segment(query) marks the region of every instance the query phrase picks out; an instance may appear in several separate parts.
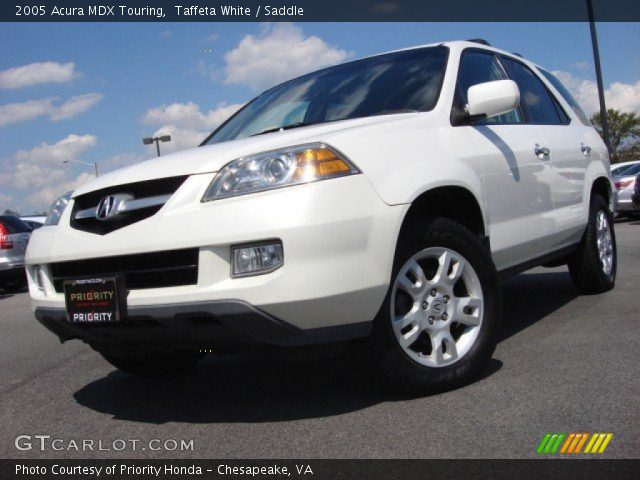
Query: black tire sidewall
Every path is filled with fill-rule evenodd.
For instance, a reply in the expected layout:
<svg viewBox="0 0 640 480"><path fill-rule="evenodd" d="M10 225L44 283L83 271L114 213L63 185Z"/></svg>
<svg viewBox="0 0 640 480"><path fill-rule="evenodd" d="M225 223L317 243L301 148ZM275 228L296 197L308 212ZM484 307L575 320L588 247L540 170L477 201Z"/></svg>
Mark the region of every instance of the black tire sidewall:
<svg viewBox="0 0 640 480"><path fill-rule="evenodd" d="M590 204L590 215L589 219L590 227L593 229L591 235L587 235L587 243L585 247L591 249L591 258L596 258L598 262L596 266L600 281L605 285L613 287L617 273L617 246L615 232L613 215L609 209L605 200L599 195L594 195ZM609 224L612 240L613 256L612 271L607 275L603 270L599 260L599 255L597 247L597 215L599 211L603 211Z"/></svg>

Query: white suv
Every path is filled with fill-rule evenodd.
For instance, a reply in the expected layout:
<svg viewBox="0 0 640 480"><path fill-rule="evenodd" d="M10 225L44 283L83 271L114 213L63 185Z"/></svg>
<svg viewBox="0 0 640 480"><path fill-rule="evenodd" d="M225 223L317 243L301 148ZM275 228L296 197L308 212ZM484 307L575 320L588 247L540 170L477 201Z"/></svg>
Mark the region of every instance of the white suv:
<svg viewBox="0 0 640 480"><path fill-rule="evenodd" d="M196 148L145 162L100 177L57 202L45 227L34 232L27 253L30 292L37 319L63 340L82 339L121 370L142 376L184 369L197 362L205 351L224 352L251 346L296 347L322 343L325 350L361 338L381 379L402 390L417 393L438 391L468 382L486 365L497 343L501 321L500 279L538 265L567 265L577 289L588 294L612 289L616 273L616 248L612 217L612 187L607 149L573 98L553 75L533 63L479 41L456 41L395 51L320 70L273 87L244 106Z"/></svg>

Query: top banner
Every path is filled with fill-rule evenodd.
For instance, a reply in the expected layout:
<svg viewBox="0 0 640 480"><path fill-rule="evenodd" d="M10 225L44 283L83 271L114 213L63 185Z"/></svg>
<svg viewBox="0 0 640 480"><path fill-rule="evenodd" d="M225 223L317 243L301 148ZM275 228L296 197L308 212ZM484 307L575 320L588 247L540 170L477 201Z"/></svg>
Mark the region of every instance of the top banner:
<svg viewBox="0 0 640 480"><path fill-rule="evenodd" d="M448 2L440 0L239 0L232 1L216 0L191 1L187 0L125 0L97 2L73 0L15 0L1 2L0 7L0 21L5 22L237 22L242 21L267 22L293 21L300 22L417 22L448 22L452 21L475 22L511 22L516 21L533 22L552 21L557 22L588 21L587 0L457 0ZM618 21L633 22L640 21L640 0L593 0L595 21Z"/></svg>

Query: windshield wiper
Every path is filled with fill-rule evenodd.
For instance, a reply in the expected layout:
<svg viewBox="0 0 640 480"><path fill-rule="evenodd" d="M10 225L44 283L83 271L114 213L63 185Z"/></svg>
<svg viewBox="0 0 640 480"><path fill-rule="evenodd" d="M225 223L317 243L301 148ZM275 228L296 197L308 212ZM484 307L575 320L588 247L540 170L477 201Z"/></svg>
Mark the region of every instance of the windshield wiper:
<svg viewBox="0 0 640 480"><path fill-rule="evenodd" d="M269 128L261 131L257 133L250 135L255 136L285 130L302 127L312 125L315 123L307 122L297 122L291 124L278 127Z"/></svg>
<svg viewBox="0 0 640 480"><path fill-rule="evenodd" d="M278 127L271 127L251 135L254 136L286 130L296 128L312 125L315 125L323 123L327 123L333 121L338 121L349 120L349 118L342 119L317 122L298 122ZM419 113L419 110L409 109L397 109L395 110L387 110L379 112L369 116L387 115L403 113ZM356 118L365 118L363 117L353 117Z"/></svg>

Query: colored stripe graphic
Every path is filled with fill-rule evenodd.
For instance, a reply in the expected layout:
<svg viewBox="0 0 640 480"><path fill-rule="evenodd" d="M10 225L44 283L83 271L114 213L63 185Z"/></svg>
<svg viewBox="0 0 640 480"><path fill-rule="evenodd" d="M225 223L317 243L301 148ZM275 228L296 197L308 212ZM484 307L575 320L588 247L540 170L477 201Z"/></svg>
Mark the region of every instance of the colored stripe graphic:
<svg viewBox="0 0 640 480"><path fill-rule="evenodd" d="M588 433L583 433L581 438L576 448L574 453L580 453L589 435Z"/></svg>
<svg viewBox="0 0 640 480"><path fill-rule="evenodd" d="M611 433L607 433L605 438L598 452L599 453L604 453L604 452L606 449L613 436L613 434Z"/></svg>
<svg viewBox="0 0 640 480"><path fill-rule="evenodd" d="M566 435L565 433L547 433L543 438L539 445L537 449L537 453L551 454L556 453Z"/></svg>
<svg viewBox="0 0 640 480"><path fill-rule="evenodd" d="M613 437L612 433L565 433L557 433L551 432L545 434L537 448L537 453L542 454L553 454L557 453L564 454L576 454L585 453L589 454L604 453Z"/></svg>
<svg viewBox="0 0 640 480"><path fill-rule="evenodd" d="M560 453L567 453L567 451L569 447L573 441L576 435L575 433L571 433L567 438L560 451Z"/></svg>
<svg viewBox="0 0 640 480"><path fill-rule="evenodd" d="M548 432L543 438L539 445L537 449L537 453L543 453L544 451L544 449L549 440L551 436L550 432L549 434Z"/></svg>

